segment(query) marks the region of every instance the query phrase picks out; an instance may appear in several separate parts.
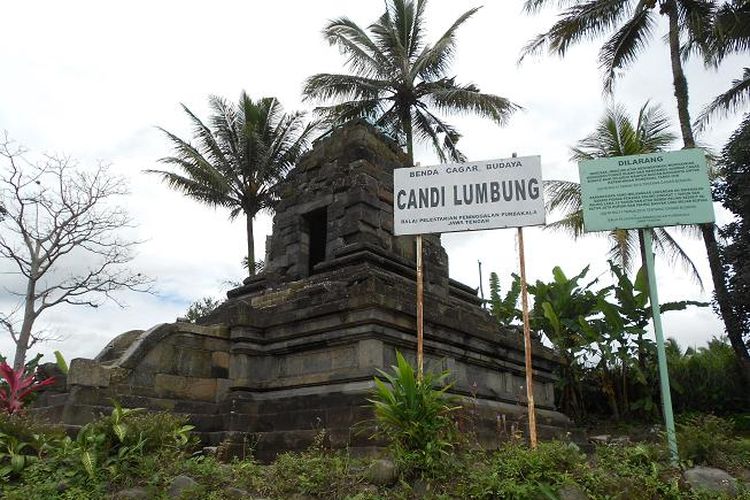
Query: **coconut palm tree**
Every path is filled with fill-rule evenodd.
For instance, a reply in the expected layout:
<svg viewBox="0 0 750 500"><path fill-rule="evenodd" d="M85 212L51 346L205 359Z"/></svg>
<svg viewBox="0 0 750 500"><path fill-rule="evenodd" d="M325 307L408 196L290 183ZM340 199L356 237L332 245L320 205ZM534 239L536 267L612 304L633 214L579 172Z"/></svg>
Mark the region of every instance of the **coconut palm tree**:
<svg viewBox="0 0 750 500"><path fill-rule="evenodd" d="M669 130L669 124L667 119L657 106L650 106L648 102L639 111L636 122L632 121L623 107L616 105L609 108L598 124L595 131L577 143L576 147L572 148L571 160L578 161L617 156L651 153L664 150L677 139ZM572 235L576 239L584 234L580 184L572 181L553 180L545 183L547 206L550 211L561 210L565 213L560 220L547 225L548 229L561 230ZM627 270L631 268L637 254L646 255L640 231L621 229L610 231L607 235L611 242L608 258ZM655 228L653 240L657 251L672 262L682 264L696 282L702 283L696 267L689 257L667 230L663 228Z"/></svg>
<svg viewBox="0 0 750 500"><path fill-rule="evenodd" d="M669 49L672 77L683 144L686 149L696 147L688 106L689 102L688 85L683 68L682 59L693 47L703 51L711 42L714 16L717 11L717 2L705 0L573 0L562 2L555 0L525 0L524 7L527 12L534 13L549 5L567 5L560 18L550 29L531 40L522 51L521 60L527 55L544 51L563 56L571 46L582 41L596 39L605 34L609 36L600 49L599 62L604 75L604 91L610 93L619 71L629 67L652 39L657 25L657 14L666 16L668 23L667 37ZM741 338L741 332L736 329L737 322L731 306L731 300L724 286L726 278L716 237L714 224L702 224L700 228L708 258L716 301L728 335L735 338ZM733 0L732 4L746 6L748 0ZM747 30L747 24L742 24L742 29Z"/></svg>
<svg viewBox="0 0 750 500"><path fill-rule="evenodd" d="M702 46L706 43L716 2L703 0L572 0L563 3L570 6L560 15L560 19L546 32L538 35L524 47L521 57L547 50L551 53L564 56L572 45L583 41L595 39L607 34L608 38L599 50L599 63L604 75L604 90L609 94L619 73L634 63L653 37L659 15L665 15L668 22L667 35L674 89L677 102L679 121L684 144L686 148L696 147L688 109L688 88L682 64L683 46L680 36L685 35L693 46ZM527 13L535 13L549 4L559 5L558 0L525 0L524 8Z"/></svg>
<svg viewBox="0 0 750 500"><path fill-rule="evenodd" d="M464 12L433 45L425 42L425 26L424 13L427 0L387 0L385 12L365 30L346 17L331 20L323 30L324 37L330 44L338 47L347 58L347 65L353 74L316 74L307 79L303 92L306 99L334 103L315 109L331 125L339 124L355 118L367 119L405 144L409 160L413 162L413 138L430 142L442 161L448 159L461 161L465 158L456 145L460 135L456 129L435 113L474 113L503 125L511 113L519 107L505 98L482 93L475 84L461 84L448 74L455 51L457 29L468 19L477 12L477 8Z"/></svg>
<svg viewBox="0 0 750 500"><path fill-rule="evenodd" d="M264 98L254 101L243 91L237 104L233 104L220 97L208 97L211 114L207 126L187 106L181 105L193 125L195 145L162 128L173 147L173 155L160 159L161 163L177 167L181 173L164 170L146 170L158 175L171 187L202 203L228 208L230 220L245 214L247 235L247 263L255 263L253 226L253 219L261 210L272 210L277 199L276 186L307 148L314 124L304 125L302 112L285 114L276 98ZM255 274L255 265L248 265L249 275Z"/></svg>

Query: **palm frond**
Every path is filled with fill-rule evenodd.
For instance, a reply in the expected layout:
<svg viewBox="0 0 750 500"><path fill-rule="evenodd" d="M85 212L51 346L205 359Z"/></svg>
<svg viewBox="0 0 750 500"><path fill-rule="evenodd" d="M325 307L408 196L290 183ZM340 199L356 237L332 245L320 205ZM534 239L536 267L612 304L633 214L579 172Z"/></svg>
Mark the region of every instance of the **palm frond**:
<svg viewBox="0 0 750 500"><path fill-rule="evenodd" d="M640 254L640 247L638 239L638 235L636 230L617 229L608 233L608 237L612 244L608 253L608 259L617 263L623 270L628 271L632 268L635 257Z"/></svg>
<svg viewBox="0 0 750 500"><path fill-rule="evenodd" d="M617 75L616 70L624 68L631 64L645 47L652 35L656 23L652 11L648 9L643 9L636 12L602 47L599 54L599 65L605 75L604 86L605 92L611 93Z"/></svg>
<svg viewBox="0 0 750 500"><path fill-rule="evenodd" d="M392 14L393 6L386 3L386 10L377 21L368 27L373 36L374 41L379 50L389 61L395 75L405 76L405 62L409 61L407 50L408 40L403 40L399 35L399 27L395 25ZM394 0L395 3L401 0Z"/></svg>
<svg viewBox="0 0 750 500"><path fill-rule="evenodd" d="M218 190L209 185L203 184L199 181L167 171L155 170L146 170L145 172L159 175L171 188L182 192L190 197L210 206L231 206L233 199L224 191Z"/></svg>
<svg viewBox="0 0 750 500"><path fill-rule="evenodd" d="M383 114L382 103L382 99L371 99L367 100L358 100L348 101L328 106L322 106L314 108L314 113L321 118L322 123L328 126L335 126L340 125L354 119L362 118L373 123Z"/></svg>
<svg viewBox="0 0 750 500"><path fill-rule="evenodd" d="M653 106L647 101L642 107L639 112L636 126L637 130L637 140L639 152L638 154L662 151L668 148L679 137L670 131L670 125L668 117L665 115L659 106Z"/></svg>
<svg viewBox="0 0 750 500"><path fill-rule="evenodd" d="M690 278L703 289L703 282L696 266L684 250L669 233L667 229L663 228L653 228L652 232L654 245L659 253L672 265L680 265L687 273Z"/></svg>
<svg viewBox="0 0 750 500"><path fill-rule="evenodd" d="M547 211L551 213L557 210L562 210L569 213L581 211L582 207L580 184L572 181L554 180L544 181L544 188Z"/></svg>
<svg viewBox="0 0 750 500"><path fill-rule="evenodd" d="M743 71L742 77L732 81L731 87L725 92L716 97L701 113L695 122L696 128L700 131L704 130L714 116L726 116L739 110L741 107L750 102L750 68L745 67Z"/></svg>
<svg viewBox="0 0 750 500"><path fill-rule="evenodd" d="M539 12L543 8L553 4L560 8L564 8L576 3L581 0L524 0L523 11L528 14L534 14Z"/></svg>
<svg viewBox="0 0 750 500"><path fill-rule="evenodd" d="M412 73L412 78L420 77L425 80L431 80L439 78L448 70L455 54L456 37L456 33L458 29L462 24L476 13L480 8L471 9L460 16L453 24L438 40L433 46L426 46L416 59L413 66Z"/></svg>
<svg viewBox="0 0 750 500"><path fill-rule="evenodd" d="M679 0L675 2L677 7L679 22L686 33L687 43L683 46L682 51L683 59L686 60L692 55L696 53L708 54L711 50L711 46L714 37L713 22L716 11L716 2L705 0Z"/></svg>
<svg viewBox="0 0 750 500"><path fill-rule="evenodd" d="M581 211L572 212L567 214L562 218L560 220L549 223L544 226L544 230L555 230L564 232L576 239L584 235L583 212Z"/></svg>
<svg viewBox="0 0 750 500"><path fill-rule="evenodd" d="M216 168L220 168L225 171L231 171L232 167L228 160L223 154L222 150L212 133L209 127L204 124L186 105L180 104L184 112L188 115L192 122L193 126L193 134L199 143L199 150L201 155Z"/></svg>
<svg viewBox="0 0 750 500"><path fill-rule="evenodd" d="M571 149L571 160L578 161L616 156L621 156L650 153L663 150L675 141L676 136L669 131L669 121L658 106L652 106L647 102L639 111L637 122L634 124L623 106L615 104L608 108L594 132L578 142L575 147Z"/></svg>
<svg viewBox="0 0 750 500"><path fill-rule="evenodd" d="M445 78L431 84L423 83L417 86L416 93L423 96L442 112L448 112L471 113L494 121L499 124L505 124L512 113L521 108L507 99L496 95L481 93L478 87L472 84L464 85L456 84L453 79Z"/></svg>
<svg viewBox="0 0 750 500"><path fill-rule="evenodd" d="M339 18L329 22L323 31L324 37L331 45L338 46L341 52L347 56L347 65L358 75L370 78L383 78L388 76L394 69L391 61L382 53L380 49L367 33L355 23L347 18Z"/></svg>
<svg viewBox="0 0 750 500"><path fill-rule="evenodd" d="M728 54L746 52L750 51L750 1L725 1L717 10L713 20L713 28L708 47L704 54L706 63L713 66L718 66Z"/></svg>
<svg viewBox="0 0 750 500"><path fill-rule="evenodd" d="M338 74L329 74L324 73L311 76L306 80L303 91L304 98L307 100L313 99L321 101L336 99L348 100L361 99L372 99L380 97L382 93L389 88L389 82L381 80L362 77L354 75Z"/></svg>
<svg viewBox="0 0 750 500"><path fill-rule="evenodd" d="M586 40L591 40L601 36L630 14L631 9L629 0L591 0L587 2L576 3L568 8L560 15L560 19L545 33L539 35L533 39L523 48L519 62L529 55L537 54L547 49L550 53L563 56L573 44Z"/></svg>
<svg viewBox="0 0 750 500"><path fill-rule="evenodd" d="M458 162L462 162L466 160L465 155L457 149L457 143L461 136L456 129L444 122L428 110L426 106L422 105L417 107L413 115L414 124L419 138L432 142L434 148L439 157L441 162L451 161Z"/></svg>
<svg viewBox="0 0 750 500"><path fill-rule="evenodd" d="M412 1L394 0L390 7L390 17L393 27L401 46L404 50L404 55L406 59L412 61L422 46L423 28L421 17L423 13L426 2L421 0L417 0L416 6Z"/></svg>

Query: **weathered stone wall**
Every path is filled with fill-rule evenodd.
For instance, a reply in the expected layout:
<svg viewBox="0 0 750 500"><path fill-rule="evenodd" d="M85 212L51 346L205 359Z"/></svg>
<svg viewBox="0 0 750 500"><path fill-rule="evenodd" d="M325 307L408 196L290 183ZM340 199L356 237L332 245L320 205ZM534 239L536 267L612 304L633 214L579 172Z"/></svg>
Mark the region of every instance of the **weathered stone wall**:
<svg viewBox="0 0 750 500"><path fill-rule="evenodd" d="M217 403L223 400L229 388L229 330L222 326L200 326L187 323L159 325L147 331L128 332L114 339L95 360L78 358L71 361L65 393L48 394L37 403L37 411L54 420L60 420L69 425L83 425L102 413L108 413L114 399L125 406L175 411L193 415L196 423L209 424L207 428L220 426Z"/></svg>

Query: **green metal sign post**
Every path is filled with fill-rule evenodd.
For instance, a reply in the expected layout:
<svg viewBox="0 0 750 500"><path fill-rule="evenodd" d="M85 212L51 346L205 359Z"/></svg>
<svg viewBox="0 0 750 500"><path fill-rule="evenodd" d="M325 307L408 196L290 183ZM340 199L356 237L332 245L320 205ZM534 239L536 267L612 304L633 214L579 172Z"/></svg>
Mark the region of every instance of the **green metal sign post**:
<svg viewBox="0 0 750 500"><path fill-rule="evenodd" d="M649 294L651 305L654 328L657 344L658 365L664 416L668 445L672 461L676 465L679 459L676 437L668 370L657 288L654 266L654 258L652 242L652 229L648 228L643 231L646 254L646 265L649 287Z"/></svg>
<svg viewBox="0 0 750 500"><path fill-rule="evenodd" d="M654 267L652 228L686 224L713 223L714 217L705 153L698 148L671 152L657 152L649 154L595 159L579 163L584 228L586 232L621 229L643 229L650 298L657 349L662 402L668 445L673 463L678 463L678 453L664 340Z"/></svg>

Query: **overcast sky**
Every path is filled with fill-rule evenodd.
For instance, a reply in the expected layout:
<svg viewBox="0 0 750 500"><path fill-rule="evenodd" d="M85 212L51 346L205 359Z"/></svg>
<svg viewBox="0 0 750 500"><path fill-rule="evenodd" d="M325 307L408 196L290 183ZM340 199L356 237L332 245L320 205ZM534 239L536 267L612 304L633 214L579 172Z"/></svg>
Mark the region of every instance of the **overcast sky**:
<svg viewBox="0 0 750 500"><path fill-rule="evenodd" d="M244 222L229 223L226 211L206 208L174 192L143 172L171 151L157 124L187 139L191 132L180 102L205 118L210 93L236 100L243 88L253 97L276 96L288 110L313 108L299 98L304 79L317 72L342 72L344 58L323 40L320 31L328 19L346 15L365 27L383 11L383 1L319 0L312 2L277 0L272 2L178 1L85 2L73 0L5 3L0 34L0 129L34 152L71 154L84 168L104 160L129 181L131 194L122 201L139 227L132 235L144 241L132 266L155 278L158 295L121 294L128 307L122 310L112 304L96 309L61 307L49 310L38 320L43 327L66 338L65 342L41 346L43 353L59 349L68 357L93 357L113 336L131 329L145 329L183 314L191 302L205 296L222 297L230 282L243 279ZM504 96L524 107L504 129L474 117L451 117L464 136L459 146L470 160L541 154L544 178L577 180L577 166L568 160L570 146L593 130L606 105L596 61L597 43L584 44L569 51L565 60L547 56L528 58L520 67L516 63L521 47L536 34L551 26L554 10L535 16L523 15L521 0L490 1L460 30L453 72L460 82L475 82L483 91ZM482 261L485 278L491 269L498 272L504 286L518 266L514 229L443 235L452 277L477 288L479 284L477 261ZM525 231L529 280L551 279L551 269L558 264L571 276L590 263L593 275L608 281L605 238L590 237L574 242L565 235L530 227ZM659 105L674 119L674 133L679 133L663 26L648 52L618 81L613 98L634 113L648 100ZM656 260L662 301L681 299L708 300L711 291L709 270L702 241L680 239L702 273L706 289L701 291L682 271ZM717 71L706 70L697 61L686 65L693 116L739 74L747 59L731 58ZM664 315L665 332L684 345L700 345L723 329L709 307ZM426 13L429 40L434 40L464 11L481 3L466 0L432 1ZM0 311L10 311L14 299L6 290L23 286L9 262L0 262ZM740 120L737 116L716 122L700 140L718 151ZM256 219L256 255L264 255L265 236L270 232L270 219L266 214ZM438 162L433 154L422 147L415 158L424 165ZM0 336L0 354L12 354L12 341ZM719 222L728 220L726 214L717 209Z"/></svg>

